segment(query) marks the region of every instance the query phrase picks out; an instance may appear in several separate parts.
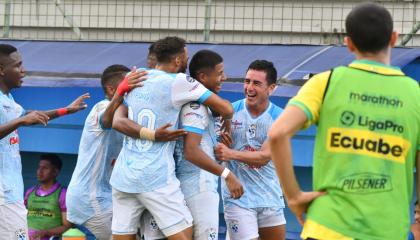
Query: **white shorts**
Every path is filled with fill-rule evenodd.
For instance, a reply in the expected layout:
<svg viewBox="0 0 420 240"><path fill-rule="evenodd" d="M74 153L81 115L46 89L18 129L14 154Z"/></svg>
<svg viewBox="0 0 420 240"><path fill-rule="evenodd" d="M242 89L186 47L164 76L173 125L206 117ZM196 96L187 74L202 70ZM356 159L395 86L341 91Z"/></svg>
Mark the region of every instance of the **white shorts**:
<svg viewBox="0 0 420 240"><path fill-rule="evenodd" d="M216 192L206 191L208 192L203 192L186 199L187 206L188 206L192 214L193 218L193 240L214 240L218 239L219 217L219 194Z"/></svg>
<svg viewBox="0 0 420 240"><path fill-rule="evenodd" d="M219 215L219 194L215 192L203 192L186 199L187 206L190 210L193 217L193 240L214 240L218 239ZM159 228L156 222L151 214L147 211L141 216L141 231L143 234L145 240L151 240L164 239L165 237Z"/></svg>
<svg viewBox="0 0 420 240"><path fill-rule="evenodd" d="M111 229L112 221L112 216L113 214L111 208L108 212L99 213L87 220L83 225L85 227L95 236L97 240L111 240L112 238L112 233Z"/></svg>
<svg viewBox="0 0 420 240"><path fill-rule="evenodd" d="M22 201L17 203L0 205L0 240L29 240L28 232L27 217L27 211Z"/></svg>
<svg viewBox="0 0 420 240"><path fill-rule="evenodd" d="M286 224L286 221L284 215L283 208L255 208L249 209L243 208L233 204L230 204L224 208L224 215L226 222L230 238L233 240L256 239L259 237L259 228L278 226Z"/></svg>
<svg viewBox="0 0 420 240"><path fill-rule="evenodd" d="M190 212L185 203L184 196L181 191L179 181L176 180L166 186L151 192L141 193L126 193L113 189L112 198L113 196L113 209L112 230L113 234L126 235L136 234L138 226L140 222L140 217L146 209L152 214L161 230L166 237L170 236L180 232L192 226L192 217Z"/></svg>

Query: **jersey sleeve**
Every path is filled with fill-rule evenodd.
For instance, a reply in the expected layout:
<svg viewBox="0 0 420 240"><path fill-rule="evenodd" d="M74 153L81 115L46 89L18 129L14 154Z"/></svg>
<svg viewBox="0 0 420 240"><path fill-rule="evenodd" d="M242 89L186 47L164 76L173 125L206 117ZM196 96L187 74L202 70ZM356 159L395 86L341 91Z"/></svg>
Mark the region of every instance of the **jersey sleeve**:
<svg viewBox="0 0 420 240"><path fill-rule="evenodd" d="M208 108L203 105L196 102L192 102L185 104L182 108L180 118L180 120L182 128L189 132L197 133L198 134L202 135L204 132L209 123L209 117L207 109Z"/></svg>
<svg viewBox="0 0 420 240"><path fill-rule="evenodd" d="M59 207L61 212L67 212L66 202L66 198L67 188L65 187L63 187L60 193L59 198Z"/></svg>
<svg viewBox="0 0 420 240"><path fill-rule="evenodd" d="M185 104L192 101L197 101L200 103L202 103L208 99L213 93L204 87L201 83L187 75L182 73L177 74L171 90L172 102L175 106L181 108Z"/></svg>
<svg viewBox="0 0 420 240"><path fill-rule="evenodd" d="M295 106L301 109L305 114L307 118L304 128L308 127L312 124L317 123L319 119L319 114L323 99L324 94L330 74L330 70L316 75L307 81L302 87L299 91L296 96L291 99L288 104L290 106Z"/></svg>
<svg viewBox="0 0 420 240"><path fill-rule="evenodd" d="M111 128L108 128L104 127L102 121L102 117L107 107L107 104L101 103L99 103L96 108L94 114L96 115L94 116L96 123L95 121L95 125L94 123L95 128L102 130L107 130Z"/></svg>

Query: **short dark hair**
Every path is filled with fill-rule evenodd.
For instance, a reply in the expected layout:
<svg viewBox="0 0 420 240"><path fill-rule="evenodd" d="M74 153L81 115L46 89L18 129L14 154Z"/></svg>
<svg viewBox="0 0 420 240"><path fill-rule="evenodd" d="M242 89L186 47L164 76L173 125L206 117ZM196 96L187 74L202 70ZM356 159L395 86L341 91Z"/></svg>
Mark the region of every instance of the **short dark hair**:
<svg viewBox="0 0 420 240"><path fill-rule="evenodd" d="M197 79L198 75L198 73L204 71L212 69L214 69L216 65L221 63L223 62L223 58L217 53L213 51L209 50L200 50L193 56L190 62L189 67L190 76L196 79Z"/></svg>
<svg viewBox="0 0 420 240"><path fill-rule="evenodd" d="M59 170L61 170L62 166L62 162L59 156L55 154L51 154L52 153L48 154L43 154L40 156L40 160L44 160L49 162L52 165Z"/></svg>
<svg viewBox="0 0 420 240"><path fill-rule="evenodd" d="M265 60L254 60L249 66L247 70L247 73L250 69L255 70L262 71L266 73L266 78L268 85L275 84L276 84L277 80L277 71L272 62Z"/></svg>
<svg viewBox="0 0 420 240"><path fill-rule="evenodd" d="M352 41L357 49L362 52L376 53L386 48L390 41L393 30L393 22L392 17L388 10L382 6L374 3L363 3L353 8L346 18L345 24L346 26L346 34Z"/></svg>
<svg viewBox="0 0 420 240"><path fill-rule="evenodd" d="M147 62L147 67L150 68L155 68L157 60L156 55L154 52L154 48L155 42L153 43L151 43L148 49Z"/></svg>
<svg viewBox="0 0 420 240"><path fill-rule="evenodd" d="M186 45L186 41L184 39L174 36L170 37L168 37L161 39L157 41L153 44L153 51L155 54L158 62L161 63L169 63L171 60L175 55L184 53L184 49Z"/></svg>
<svg viewBox="0 0 420 240"><path fill-rule="evenodd" d="M101 78L101 84L103 89L105 90L105 86L108 85L116 86L125 74L129 72L130 70L129 68L123 65L118 64L114 64L107 67L103 72Z"/></svg>
<svg viewBox="0 0 420 240"><path fill-rule="evenodd" d="M17 48L14 47L14 46L7 44L0 44L0 58L6 56L6 57L10 55L12 53L17 52Z"/></svg>

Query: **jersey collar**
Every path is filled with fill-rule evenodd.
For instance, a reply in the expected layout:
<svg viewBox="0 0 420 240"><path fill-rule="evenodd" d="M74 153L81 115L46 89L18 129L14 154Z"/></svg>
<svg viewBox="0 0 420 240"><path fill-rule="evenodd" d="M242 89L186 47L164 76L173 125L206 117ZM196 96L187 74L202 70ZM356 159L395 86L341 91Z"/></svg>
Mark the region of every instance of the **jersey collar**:
<svg viewBox="0 0 420 240"><path fill-rule="evenodd" d="M350 67L366 71L368 71L384 75L393 75L404 76L405 74L397 67L383 64L378 62L367 60L355 60L348 66Z"/></svg>

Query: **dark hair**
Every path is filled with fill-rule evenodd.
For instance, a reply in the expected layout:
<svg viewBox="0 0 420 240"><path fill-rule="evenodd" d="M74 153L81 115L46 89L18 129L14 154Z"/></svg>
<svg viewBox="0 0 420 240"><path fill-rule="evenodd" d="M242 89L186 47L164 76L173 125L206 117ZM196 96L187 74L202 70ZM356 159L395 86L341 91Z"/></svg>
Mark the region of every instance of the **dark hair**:
<svg viewBox="0 0 420 240"><path fill-rule="evenodd" d="M247 73L250 69L255 70L262 71L266 73L266 78L268 85L275 84L276 84L277 78L277 71L272 62L265 60L254 60L249 66L247 70Z"/></svg>
<svg viewBox="0 0 420 240"><path fill-rule="evenodd" d="M105 86L107 85L111 85L116 86L125 74L129 72L130 70L129 68L123 65L117 64L113 64L115 65L108 66L103 72L101 78L101 85L105 92Z"/></svg>
<svg viewBox="0 0 420 240"><path fill-rule="evenodd" d="M357 49L362 52L376 53L386 48L390 41L393 30L393 21L389 11L382 6L372 3L362 3L364 4L357 5L348 15L345 22L347 35L352 41Z"/></svg>
<svg viewBox="0 0 420 240"><path fill-rule="evenodd" d="M174 37L167 37L159 40L154 43L152 48L154 53L155 53L157 60L160 63L169 63L171 60L175 55L184 53L184 49L186 44L185 40L181 38L173 36Z"/></svg>
<svg viewBox="0 0 420 240"><path fill-rule="evenodd" d="M190 62L189 67L190 76L196 79L197 79L198 75L199 72L211 69L214 69L216 65L221 63L223 62L223 58L217 53L213 51L209 50L200 50L193 56Z"/></svg>
<svg viewBox="0 0 420 240"><path fill-rule="evenodd" d="M156 54L154 52L154 47L155 43L151 43L148 49L147 62L147 67L150 68L155 68L157 61Z"/></svg>
<svg viewBox="0 0 420 240"><path fill-rule="evenodd" d="M0 57L7 56L8 56L12 53L16 52L17 50L18 49L13 46L8 44L0 44Z"/></svg>
<svg viewBox="0 0 420 240"><path fill-rule="evenodd" d="M58 155L54 154L43 154L40 156L40 160L43 160L48 161L48 162L59 170L61 170L62 166L62 162Z"/></svg>

